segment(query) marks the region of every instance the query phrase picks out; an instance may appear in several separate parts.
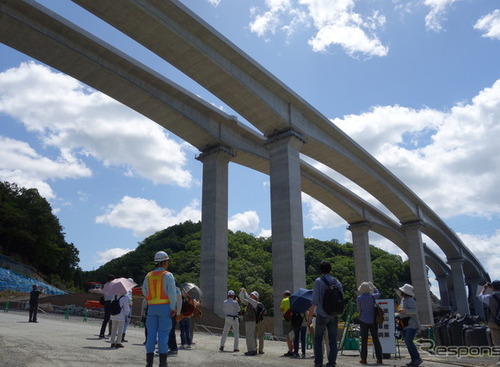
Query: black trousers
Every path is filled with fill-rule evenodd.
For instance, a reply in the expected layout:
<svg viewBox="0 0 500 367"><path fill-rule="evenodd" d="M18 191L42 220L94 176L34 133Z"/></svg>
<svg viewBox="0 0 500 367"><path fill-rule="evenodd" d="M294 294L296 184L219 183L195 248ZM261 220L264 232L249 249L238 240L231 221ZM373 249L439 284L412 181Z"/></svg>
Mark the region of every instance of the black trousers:
<svg viewBox="0 0 500 367"><path fill-rule="evenodd" d="M383 356L382 354L382 350L378 335L378 325L374 323L370 324L364 323L360 321L361 350L360 354L362 360L367 360L367 353L368 331L371 334L375 351L376 359L381 361Z"/></svg>
<svg viewBox="0 0 500 367"><path fill-rule="evenodd" d="M36 322L37 320L38 302L36 303L30 303L29 310L29 321L32 322Z"/></svg>

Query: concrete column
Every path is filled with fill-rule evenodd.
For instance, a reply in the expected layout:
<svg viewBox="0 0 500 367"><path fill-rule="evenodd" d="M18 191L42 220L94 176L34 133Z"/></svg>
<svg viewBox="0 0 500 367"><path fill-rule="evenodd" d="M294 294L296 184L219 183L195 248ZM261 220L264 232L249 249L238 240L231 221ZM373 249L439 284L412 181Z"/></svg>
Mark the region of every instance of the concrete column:
<svg viewBox="0 0 500 367"><path fill-rule="evenodd" d="M373 276L371 258L369 248L369 231L371 227L370 222L362 222L358 223L349 224L348 230L351 230L354 252L355 269L356 283L358 287L363 282L373 282Z"/></svg>
<svg viewBox="0 0 500 367"><path fill-rule="evenodd" d="M481 318L485 319L485 313L484 304L478 299L477 294L477 290L480 285L481 285L482 279L476 278L474 279L466 279L466 283L468 284L469 296L469 304L473 305L474 310L473 314L474 314L481 317Z"/></svg>
<svg viewBox="0 0 500 367"><path fill-rule="evenodd" d="M230 149L222 146L218 146L205 151L196 158L203 163L202 206L201 247L200 282L200 287L203 292L203 306L219 314L222 312L220 305L227 297L228 255L228 163L234 155Z"/></svg>
<svg viewBox="0 0 500 367"><path fill-rule="evenodd" d="M274 325L276 334L281 335L282 331L281 313L279 309L284 289L293 291L300 287L305 287L305 262L301 192L301 182L299 148L306 142L298 133L292 130L288 130L272 136L265 143L270 155L270 185L271 207L272 245L274 308L275 312Z"/></svg>
<svg viewBox="0 0 500 367"><path fill-rule="evenodd" d="M432 305L424 253L424 248L421 235L421 228L424 224L420 221L415 221L417 222L406 223L402 225L408 245L408 255L409 259L412 284L414 288L415 297L417 302L417 308L420 321L423 325L433 325L433 320Z"/></svg>
<svg viewBox="0 0 500 367"><path fill-rule="evenodd" d="M448 290L448 281L449 277L447 276L439 276L435 278L438 283L439 290L441 303L441 307L445 309L450 309L450 298Z"/></svg>
<svg viewBox="0 0 500 367"><path fill-rule="evenodd" d="M455 297L457 310L461 315L470 314L470 311L468 302L463 269L463 258L453 258L446 261L450 265L455 293Z"/></svg>

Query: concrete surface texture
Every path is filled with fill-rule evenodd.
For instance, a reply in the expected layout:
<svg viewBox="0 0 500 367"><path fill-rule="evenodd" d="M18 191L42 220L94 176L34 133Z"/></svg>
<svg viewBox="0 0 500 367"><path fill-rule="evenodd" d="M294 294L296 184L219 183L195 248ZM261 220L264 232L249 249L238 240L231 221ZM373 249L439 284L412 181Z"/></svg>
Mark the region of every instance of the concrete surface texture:
<svg viewBox="0 0 500 367"><path fill-rule="evenodd" d="M38 323L29 323L27 311L0 312L0 367L35 367L54 366L69 367L120 366L124 367L145 366L144 328L131 327L127 333L127 341L123 349L111 349L109 339L98 339L98 333L101 323L101 319L89 319L84 322L82 317L70 317L66 319L64 315L48 314L39 314ZM240 352L232 352L232 337L227 338L226 345L227 352L219 352L220 334L212 334L208 332L195 331L193 349L186 350L180 349L177 356L168 358L169 367L206 366L220 367L240 365L249 366L276 366L280 367L313 366L312 350L307 350L307 359L293 359L282 356L286 349L286 343L279 341L265 341L264 355L254 356L245 356L245 339L240 339ZM499 357L478 358L449 356L435 356L422 353L424 362L422 366L431 367L456 366L496 366ZM337 358L337 366L343 367L360 365L358 351L345 351ZM388 359L383 361L386 366L405 366L409 361L406 348L401 347L401 359ZM376 365L370 350L368 365ZM154 366L158 365L159 360L155 359Z"/></svg>

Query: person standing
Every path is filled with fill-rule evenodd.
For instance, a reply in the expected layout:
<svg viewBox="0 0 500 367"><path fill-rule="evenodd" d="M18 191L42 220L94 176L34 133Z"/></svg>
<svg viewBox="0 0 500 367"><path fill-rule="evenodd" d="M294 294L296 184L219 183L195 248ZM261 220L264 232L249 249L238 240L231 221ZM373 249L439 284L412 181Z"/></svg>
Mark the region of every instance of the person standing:
<svg viewBox="0 0 500 367"><path fill-rule="evenodd" d="M172 321L172 317L176 315L176 306L175 308L176 292L175 279L172 273L168 272L169 258L167 253L163 251L158 251L153 258L156 265L156 269L148 273L145 278L142 287L143 294L146 298L148 302L148 308L146 320L146 325L148 332L145 348L146 354L147 367L152 367L154 358L155 343L157 342L160 362L159 367L167 367L168 337L171 329Z"/></svg>
<svg viewBox="0 0 500 367"><path fill-rule="evenodd" d="M257 355L256 338L255 332L256 330L256 312L258 305L259 292L253 291L249 296L245 288L241 288L239 295L239 297L243 303L246 307L244 317L246 338L247 352L245 352L245 355L253 356Z"/></svg>
<svg viewBox="0 0 500 367"><path fill-rule="evenodd" d="M312 304L309 310L307 319L312 320L314 314L316 314L316 321L314 339L314 367L323 367L323 350L322 346L323 340L323 335L326 328L328 335L329 349L327 367L331 367L335 366L338 352L337 343L337 333L338 319L336 315L331 315L325 312L323 308L323 300L325 292L327 288L327 284L336 286L339 290L343 292L342 284L335 278L331 274L331 264L325 261L321 261L319 268L321 276L316 279L313 287Z"/></svg>
<svg viewBox="0 0 500 367"><path fill-rule="evenodd" d="M307 321L305 316L303 313L293 312L291 320L293 331L294 336L293 341L294 348L293 353L293 358L299 358L299 342L300 340L302 354L302 358L306 358L306 343Z"/></svg>
<svg viewBox="0 0 500 367"><path fill-rule="evenodd" d="M283 356L294 356L294 345L290 336L292 330L291 319L290 302L289 298L291 294L290 290L285 290L282 301L281 300L280 310L283 316L282 319L282 324L283 332L286 338L287 348L288 346L288 351Z"/></svg>
<svg viewBox="0 0 500 367"><path fill-rule="evenodd" d="M168 355L173 356L178 354L178 347L176 339L176 329L177 319L181 314L182 302L182 298L180 289L176 286L176 315L172 317L172 325L168 340Z"/></svg>
<svg viewBox="0 0 500 367"><path fill-rule="evenodd" d="M220 343L220 351L224 351L225 342L228 334L231 328L232 328L234 336L234 352L239 352L239 317L240 307L236 299L235 291L229 289L227 299L223 302L222 311L225 316L225 320L224 327Z"/></svg>
<svg viewBox="0 0 500 367"><path fill-rule="evenodd" d="M123 329L123 334L121 340L121 342L128 342L125 338L127 330L132 318L133 302L133 298L132 289L127 292L126 297L128 298L129 304L129 313L126 315L125 322ZM128 278L128 280L135 283L132 278Z"/></svg>
<svg viewBox="0 0 500 367"><path fill-rule="evenodd" d="M361 352L360 350L361 359L359 363L363 364L367 364L367 356L368 332L371 334L375 351L376 359L378 364L382 364L383 360L382 349L378 334L378 326L375 320L375 300L380 298L381 295L377 288L375 288L371 282L363 282L358 288L359 297L357 297L356 304L357 310L359 314L361 343Z"/></svg>
<svg viewBox="0 0 500 367"><path fill-rule="evenodd" d="M259 301L259 297L257 291L257 300L258 302L256 312L256 343L258 340L258 354L264 354L265 327L264 322L264 318L267 313L265 306Z"/></svg>
<svg viewBox="0 0 500 367"><path fill-rule="evenodd" d="M416 367L423 363L417 348L414 343L414 338L420 327L420 323L418 318L416 301L414 297L413 286L409 284L406 284L399 288L402 297L400 305L398 307L397 316L400 319L406 319L405 325L403 329L403 338L407 347L411 360L407 365L408 366Z"/></svg>
<svg viewBox="0 0 500 367"><path fill-rule="evenodd" d="M101 327L99 335L100 339L107 337L105 335L106 327L110 322L109 333L110 335L111 333L110 312L110 310L111 302L114 296L113 294L106 293L105 292L103 296L104 298L104 318ZM107 279L107 283L105 285L115 279L115 277L113 274L109 274Z"/></svg>
<svg viewBox="0 0 500 367"><path fill-rule="evenodd" d="M182 312L179 323L181 343L181 347L187 349L191 349L192 340L191 339L190 326L192 321L192 317L195 307L197 301L191 298L188 294L181 291L182 295L182 305L181 310Z"/></svg>
<svg viewBox="0 0 500 367"><path fill-rule="evenodd" d="M117 314L109 316L112 323L112 327L110 339L111 344L111 348L121 348L125 347L121 343L124 333L123 331L126 320L130 312L129 300L126 294L118 294L113 297L118 300L120 308L120 312Z"/></svg>
<svg viewBox="0 0 500 367"><path fill-rule="evenodd" d="M484 284L478 297L481 301L488 306L487 319L487 323L489 328L491 332L492 341L494 346L500 346L500 327L495 321L495 315L498 315L500 307L500 280L494 280L493 282ZM487 289L491 287L492 293L486 294Z"/></svg>
<svg viewBox="0 0 500 367"><path fill-rule="evenodd" d="M32 286L32 291L30 292L29 309L29 322L31 322L38 323L37 318L38 304L40 293L41 295L44 291L42 287L39 291L38 286L36 284Z"/></svg>

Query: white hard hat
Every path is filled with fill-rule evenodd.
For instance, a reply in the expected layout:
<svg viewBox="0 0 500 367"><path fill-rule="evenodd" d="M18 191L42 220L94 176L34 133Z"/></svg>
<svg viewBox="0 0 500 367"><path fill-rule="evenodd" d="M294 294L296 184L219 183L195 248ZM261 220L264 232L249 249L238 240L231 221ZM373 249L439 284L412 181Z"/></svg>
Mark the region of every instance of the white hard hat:
<svg viewBox="0 0 500 367"><path fill-rule="evenodd" d="M161 262L167 260L169 260L169 257L167 253L163 251L160 251L156 253L154 257L154 262Z"/></svg>
<svg viewBox="0 0 500 367"><path fill-rule="evenodd" d="M252 291L250 295L254 295L253 296L257 298L255 299L259 299L259 293L256 291Z"/></svg>
<svg viewBox="0 0 500 367"><path fill-rule="evenodd" d="M235 296L235 292L233 290L229 290L228 292L228 296Z"/></svg>

